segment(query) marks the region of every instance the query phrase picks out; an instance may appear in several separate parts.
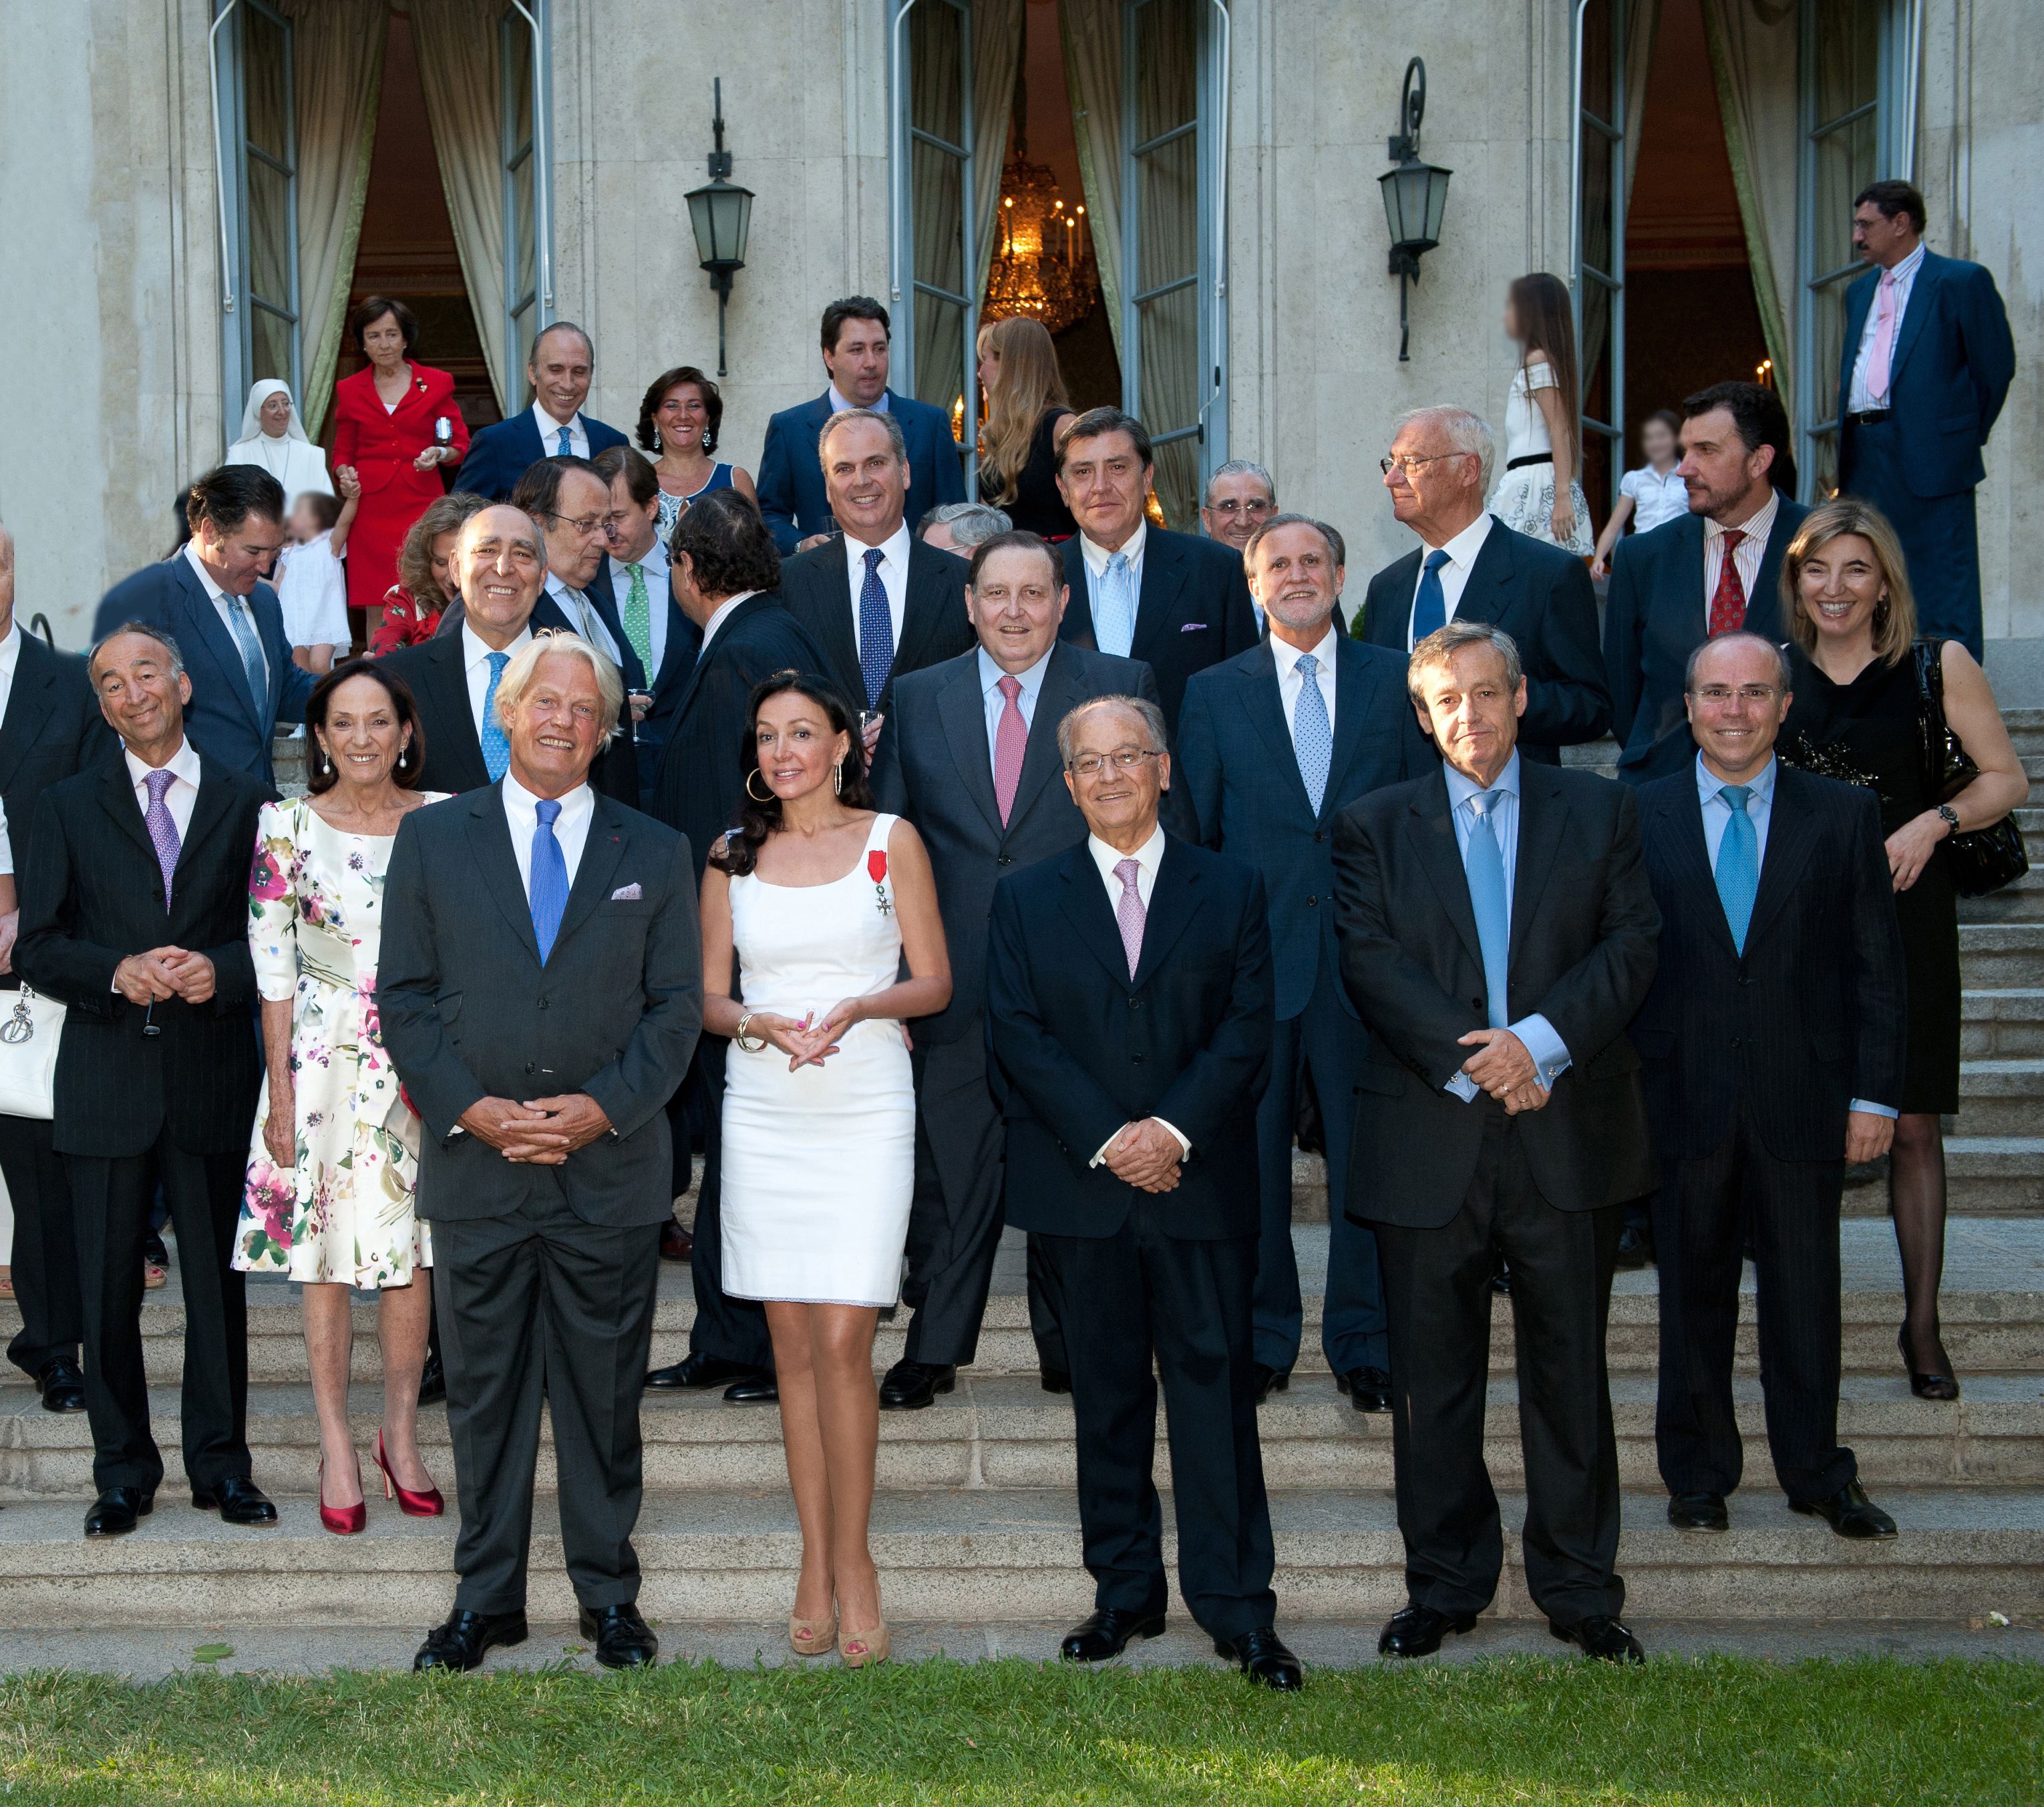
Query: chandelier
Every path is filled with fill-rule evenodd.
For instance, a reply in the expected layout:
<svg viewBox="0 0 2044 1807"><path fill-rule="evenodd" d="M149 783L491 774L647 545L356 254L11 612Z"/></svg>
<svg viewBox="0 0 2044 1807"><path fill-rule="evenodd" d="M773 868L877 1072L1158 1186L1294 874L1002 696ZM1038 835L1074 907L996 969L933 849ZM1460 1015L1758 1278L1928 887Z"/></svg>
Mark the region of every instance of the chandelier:
<svg viewBox="0 0 2044 1807"><path fill-rule="evenodd" d="M1037 318L1054 334L1074 324L1095 306L1100 293L1084 206L1066 210L1051 170L1028 160L1026 140L1019 122L1015 152L1003 168L998 214L1001 237L991 263L981 317L988 321L1024 314Z"/></svg>

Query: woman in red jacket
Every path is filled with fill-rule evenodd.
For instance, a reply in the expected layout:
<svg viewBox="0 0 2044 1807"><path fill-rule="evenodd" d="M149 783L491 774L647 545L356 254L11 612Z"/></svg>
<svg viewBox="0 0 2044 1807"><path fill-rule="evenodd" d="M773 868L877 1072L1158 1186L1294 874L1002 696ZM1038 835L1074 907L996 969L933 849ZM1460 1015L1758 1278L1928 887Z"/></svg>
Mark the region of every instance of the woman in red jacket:
<svg viewBox="0 0 2044 1807"><path fill-rule="evenodd" d="M398 555L413 523L444 492L439 466L461 462L470 438L448 374L409 360L418 333L417 321L401 302L371 295L353 311L350 330L370 364L336 385L334 459L336 469L352 467L361 484L361 497L347 556L349 606L366 610L367 632L375 634L385 591L398 579Z"/></svg>

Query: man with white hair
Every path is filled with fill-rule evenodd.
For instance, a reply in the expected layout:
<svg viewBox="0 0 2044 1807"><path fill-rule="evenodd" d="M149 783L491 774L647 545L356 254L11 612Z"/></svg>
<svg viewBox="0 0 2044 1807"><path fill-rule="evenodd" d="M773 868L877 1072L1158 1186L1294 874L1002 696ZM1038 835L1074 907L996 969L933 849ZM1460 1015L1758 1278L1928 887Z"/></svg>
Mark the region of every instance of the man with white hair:
<svg viewBox="0 0 2044 1807"><path fill-rule="evenodd" d="M1208 479L1202 496L1200 518L1206 536L1230 546L1239 552L1245 552L1251 534L1276 510L1274 483L1266 467L1247 459L1229 459L1217 468Z"/></svg>
<svg viewBox="0 0 2044 1807"><path fill-rule="evenodd" d="M925 544L969 559L976 548L997 536L1012 531L1012 518L1003 510L985 502L960 502L944 504L928 509L918 526L916 537Z"/></svg>
<svg viewBox="0 0 2044 1807"><path fill-rule="evenodd" d="M1381 461L1396 519L1414 531L1422 544L1373 576L1366 594L1363 638L1407 652L1450 621L1478 620L1505 629L1520 650L1527 685L1527 702L1518 739L1523 757L1538 763L1558 764L1562 746L1593 741L1608 732L1611 717L1593 592L1584 560L1504 526L1484 505L1492 484L1496 444L1483 419L1458 406L1431 406L1413 410L1400 421L1389 455Z"/></svg>

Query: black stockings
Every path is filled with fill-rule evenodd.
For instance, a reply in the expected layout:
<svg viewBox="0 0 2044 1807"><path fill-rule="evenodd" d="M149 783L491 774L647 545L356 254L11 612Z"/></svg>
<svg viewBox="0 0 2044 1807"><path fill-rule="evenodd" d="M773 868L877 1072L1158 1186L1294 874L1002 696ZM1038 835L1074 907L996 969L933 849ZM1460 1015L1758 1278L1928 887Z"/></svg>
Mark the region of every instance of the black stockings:
<svg viewBox="0 0 2044 1807"><path fill-rule="evenodd" d="M1903 1272L1905 1301L1905 1343L1907 1365L1915 1372L1948 1374L1952 1371L1940 1337L1938 1294L1943 1265L1946 1204L1946 1182L1941 1118L1937 1114L1904 1113L1897 1121L1891 1156L1890 1194L1892 1217Z"/></svg>

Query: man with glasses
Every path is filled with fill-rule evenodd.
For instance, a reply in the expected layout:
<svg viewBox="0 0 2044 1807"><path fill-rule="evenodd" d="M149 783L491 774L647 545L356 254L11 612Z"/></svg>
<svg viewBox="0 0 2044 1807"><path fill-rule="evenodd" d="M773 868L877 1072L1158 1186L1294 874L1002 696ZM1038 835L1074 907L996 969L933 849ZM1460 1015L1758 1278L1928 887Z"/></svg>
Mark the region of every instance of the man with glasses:
<svg viewBox="0 0 2044 1807"><path fill-rule="evenodd" d="M1260 465L1245 459L1230 459L1218 467L1208 480L1201 499L1201 521L1207 537L1232 547L1238 553L1244 552L1254 530L1276 510L1274 484L1268 471Z"/></svg>
<svg viewBox="0 0 2044 1807"><path fill-rule="evenodd" d="M1380 463L1396 519L1414 531L1421 544L1372 577L1366 594L1363 638L1407 652L1449 622L1473 621L1504 628L1518 648L1528 693L1517 744L1527 760L1558 765L1562 747L1597 740L1610 725L1610 707L1598 638L1596 602L1585 563L1579 558L1508 528L1486 509L1496 452L1491 430L1481 417L1458 407L1436 406L1416 409L1400 421L1390 452Z"/></svg>
<svg viewBox="0 0 2044 1807"><path fill-rule="evenodd" d="M1774 744L1791 705L1786 656L1759 634L1735 630L1704 642L1689 659L1685 700L1698 753L1684 769L1638 790L1645 862L1662 922L1657 978L1631 1033L1642 1059L1661 1180L1654 1210L1660 1262L1660 1378L1656 1444L1673 1525L1685 1532L1724 1532L1744 1453L1732 1382L1743 1246L1751 1237L1758 1276L1760 1362L1769 1451L1789 1505L1851 1539L1892 1538L1896 1526L1860 1486L1854 1455L1837 1440L1841 1340L1839 1218L1845 1166L1874 1159L1890 1147L1904 1070L1904 955L1877 802L1872 792L1780 763Z"/></svg>

